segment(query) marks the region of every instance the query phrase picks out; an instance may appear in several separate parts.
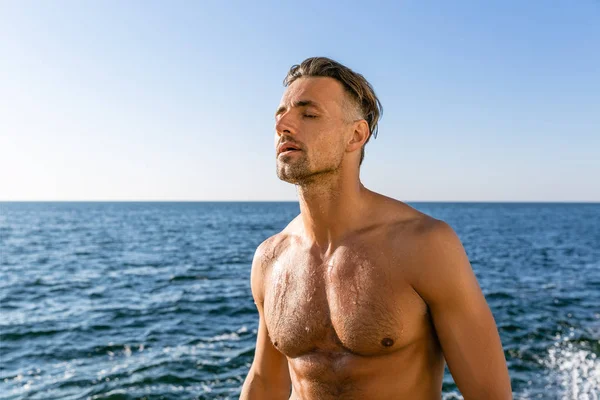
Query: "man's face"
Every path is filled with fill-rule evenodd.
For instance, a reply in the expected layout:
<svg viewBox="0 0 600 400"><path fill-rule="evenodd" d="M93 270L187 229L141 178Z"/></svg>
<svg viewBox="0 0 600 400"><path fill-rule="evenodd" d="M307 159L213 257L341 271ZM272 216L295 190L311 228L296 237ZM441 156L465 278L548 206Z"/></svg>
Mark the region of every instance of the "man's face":
<svg viewBox="0 0 600 400"><path fill-rule="evenodd" d="M277 175L281 180L296 184L311 182L320 175L332 173L339 169L346 154L346 145L352 134L352 123L356 113L341 84L334 79L327 77L308 77L298 79L291 84L284 93L275 116L276 122L275 146L277 161ZM288 143L299 149L280 153L279 145Z"/></svg>

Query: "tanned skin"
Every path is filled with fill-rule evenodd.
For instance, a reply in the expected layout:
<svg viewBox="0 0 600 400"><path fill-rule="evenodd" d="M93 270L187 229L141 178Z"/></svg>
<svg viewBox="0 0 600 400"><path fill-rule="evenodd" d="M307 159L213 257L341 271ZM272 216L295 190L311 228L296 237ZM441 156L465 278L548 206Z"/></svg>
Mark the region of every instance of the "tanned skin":
<svg viewBox="0 0 600 400"><path fill-rule="evenodd" d="M420 212L401 202L366 189L359 180L360 150L370 134L367 122L360 117L349 96L338 81L327 77L303 77L293 82L286 90L276 113L275 147L290 142L301 150L277 154L277 174L281 180L297 185L301 213L282 231L264 241L256 250L251 271L251 287L259 315L259 326L254 360L242 388L241 400L277 400L378 399L440 400L445 362L465 400L512 400L510 380L502 346L494 318L477 281L460 240L449 225ZM394 170L388 170L389 179L394 179Z"/></svg>

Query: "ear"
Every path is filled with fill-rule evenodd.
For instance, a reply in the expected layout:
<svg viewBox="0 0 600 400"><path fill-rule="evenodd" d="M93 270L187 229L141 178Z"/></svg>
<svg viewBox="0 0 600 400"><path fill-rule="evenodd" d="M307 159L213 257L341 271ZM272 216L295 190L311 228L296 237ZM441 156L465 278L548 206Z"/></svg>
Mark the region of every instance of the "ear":
<svg viewBox="0 0 600 400"><path fill-rule="evenodd" d="M353 122L353 131L350 140L347 144L346 151L351 152L361 149L364 144L368 139L370 135L370 130L367 121L363 119Z"/></svg>

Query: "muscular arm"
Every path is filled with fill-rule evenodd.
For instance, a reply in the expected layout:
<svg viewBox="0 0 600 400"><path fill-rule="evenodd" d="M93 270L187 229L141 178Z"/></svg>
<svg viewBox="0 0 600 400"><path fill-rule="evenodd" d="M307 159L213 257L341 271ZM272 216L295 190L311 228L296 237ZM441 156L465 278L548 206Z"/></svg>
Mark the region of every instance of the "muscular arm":
<svg viewBox="0 0 600 400"><path fill-rule="evenodd" d="M259 313L259 325L254 359L242 388L240 400L273 400L288 399L290 395L291 383L286 357L273 346L270 340L265 323L263 310L264 298L264 252L265 242L256 251L252 265L251 278L252 293Z"/></svg>
<svg viewBox="0 0 600 400"><path fill-rule="evenodd" d="M450 226L443 222L434 220L421 236L416 265L413 286L429 306L433 321L449 370L465 400L485 399L494 400L505 400L512 399L510 380L502 346L494 318L476 279L467 256L459 239Z"/></svg>

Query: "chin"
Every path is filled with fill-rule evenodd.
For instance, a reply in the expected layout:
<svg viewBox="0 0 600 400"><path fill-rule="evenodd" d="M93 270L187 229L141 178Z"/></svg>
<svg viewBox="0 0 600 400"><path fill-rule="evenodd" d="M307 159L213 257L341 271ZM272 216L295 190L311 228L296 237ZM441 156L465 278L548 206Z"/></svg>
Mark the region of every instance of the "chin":
<svg viewBox="0 0 600 400"><path fill-rule="evenodd" d="M296 184L300 183L312 175L309 171L301 170L297 168L290 168L290 166L284 165L277 165L277 175L279 179L287 183Z"/></svg>
<svg viewBox="0 0 600 400"><path fill-rule="evenodd" d="M338 171L339 165L337 168L333 166L322 168L312 169L304 159L300 162L291 164L285 162L277 161L276 172L279 179L285 182L297 185L308 184L316 182L318 180Z"/></svg>
<svg viewBox="0 0 600 400"><path fill-rule="evenodd" d="M298 184L302 179L303 178L292 174L291 174L278 170L277 173L278 178L282 181L293 184Z"/></svg>

